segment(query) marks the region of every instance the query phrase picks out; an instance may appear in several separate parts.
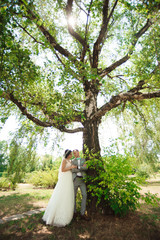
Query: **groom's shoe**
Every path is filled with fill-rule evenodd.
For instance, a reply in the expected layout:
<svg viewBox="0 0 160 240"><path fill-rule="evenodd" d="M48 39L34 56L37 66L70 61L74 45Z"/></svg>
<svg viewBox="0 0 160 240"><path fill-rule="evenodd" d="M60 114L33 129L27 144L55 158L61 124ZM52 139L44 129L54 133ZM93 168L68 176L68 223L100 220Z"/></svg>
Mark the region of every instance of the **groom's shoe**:
<svg viewBox="0 0 160 240"><path fill-rule="evenodd" d="M85 215L82 215L80 216L81 220L90 221L90 218L89 217Z"/></svg>

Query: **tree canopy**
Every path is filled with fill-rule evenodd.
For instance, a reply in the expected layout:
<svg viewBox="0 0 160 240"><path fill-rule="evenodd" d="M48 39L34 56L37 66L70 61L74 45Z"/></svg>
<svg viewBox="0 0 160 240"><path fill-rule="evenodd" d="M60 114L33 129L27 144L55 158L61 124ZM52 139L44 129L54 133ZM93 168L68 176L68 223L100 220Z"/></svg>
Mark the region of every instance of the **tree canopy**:
<svg viewBox="0 0 160 240"><path fill-rule="evenodd" d="M0 28L0 62L0 97L1 109L5 109L2 121L8 117L10 111L18 109L22 114L37 125L43 127L54 127L62 132L73 133L83 131L83 146L94 152L100 152L98 129L103 117L116 109L117 113L126 109L139 111L138 103L147 106L149 99L159 101L160 91L159 73L160 69L160 55L159 16L160 2L148 0L131 1L119 0L87 0L83 1L77 0L43 0L2 0L0 6L1 21ZM76 128L73 123L77 123Z"/></svg>

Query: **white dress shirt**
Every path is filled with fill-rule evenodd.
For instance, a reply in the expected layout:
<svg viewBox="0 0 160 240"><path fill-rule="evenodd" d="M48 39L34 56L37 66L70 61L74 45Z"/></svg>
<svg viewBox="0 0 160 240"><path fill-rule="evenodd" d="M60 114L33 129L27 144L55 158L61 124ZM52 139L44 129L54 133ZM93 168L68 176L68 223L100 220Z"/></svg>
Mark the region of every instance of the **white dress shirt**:
<svg viewBox="0 0 160 240"><path fill-rule="evenodd" d="M78 169L80 169L80 158L77 158L78 162ZM81 172L79 172L78 171L77 176L82 176Z"/></svg>

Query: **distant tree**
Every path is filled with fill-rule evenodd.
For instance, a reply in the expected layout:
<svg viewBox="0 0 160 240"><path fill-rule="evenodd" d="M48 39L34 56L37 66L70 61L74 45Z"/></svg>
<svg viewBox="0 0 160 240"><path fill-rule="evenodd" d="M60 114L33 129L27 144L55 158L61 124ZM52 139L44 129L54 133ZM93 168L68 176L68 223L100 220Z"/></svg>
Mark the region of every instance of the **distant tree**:
<svg viewBox="0 0 160 240"><path fill-rule="evenodd" d="M36 141L35 141L33 136L31 134L27 139L23 134L27 132L26 128L24 131L25 126L22 126L16 133L9 144L8 145L8 158L7 171L8 177L12 183L13 188L15 188L16 184L22 181L26 173L29 172L36 170L38 163L39 159L35 150L36 145Z"/></svg>
<svg viewBox="0 0 160 240"><path fill-rule="evenodd" d="M7 149L7 143L4 141L0 141L0 172L2 172L6 171L8 162L8 158L6 153Z"/></svg>
<svg viewBox="0 0 160 240"><path fill-rule="evenodd" d="M44 170L46 169L44 168L47 168L52 169L53 165L52 157L53 158L51 155L47 154L44 155L43 154L40 158L40 163L39 164L41 169Z"/></svg>
<svg viewBox="0 0 160 240"><path fill-rule="evenodd" d="M117 118L117 124L119 124L119 137L117 140L119 147L124 150L124 152L129 154L130 156L135 157L137 167L143 163L148 164L154 169L157 164L159 160L160 148L159 149L160 142L160 138L159 134L160 128L160 123L159 116L160 106L157 101L155 105L151 99L152 104L148 104L146 109L145 105L140 106L142 107L138 109L139 115L133 108L124 110L123 115Z"/></svg>

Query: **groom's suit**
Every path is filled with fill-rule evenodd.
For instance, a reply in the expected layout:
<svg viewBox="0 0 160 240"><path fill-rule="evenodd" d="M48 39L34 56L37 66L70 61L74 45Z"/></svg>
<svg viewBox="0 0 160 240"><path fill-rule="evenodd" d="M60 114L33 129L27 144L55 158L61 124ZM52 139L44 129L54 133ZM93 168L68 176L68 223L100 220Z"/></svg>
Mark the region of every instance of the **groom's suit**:
<svg viewBox="0 0 160 240"><path fill-rule="evenodd" d="M87 169L88 169L87 166L82 166L85 164L86 160L83 158L76 158L72 160L72 165L75 165L79 168L75 169L72 169L73 180L74 186L75 197L75 201L74 212L76 212L76 197L78 188L80 188L82 196L81 209L81 215L83 215L85 214L86 206L87 195L86 186L84 179L85 178Z"/></svg>

